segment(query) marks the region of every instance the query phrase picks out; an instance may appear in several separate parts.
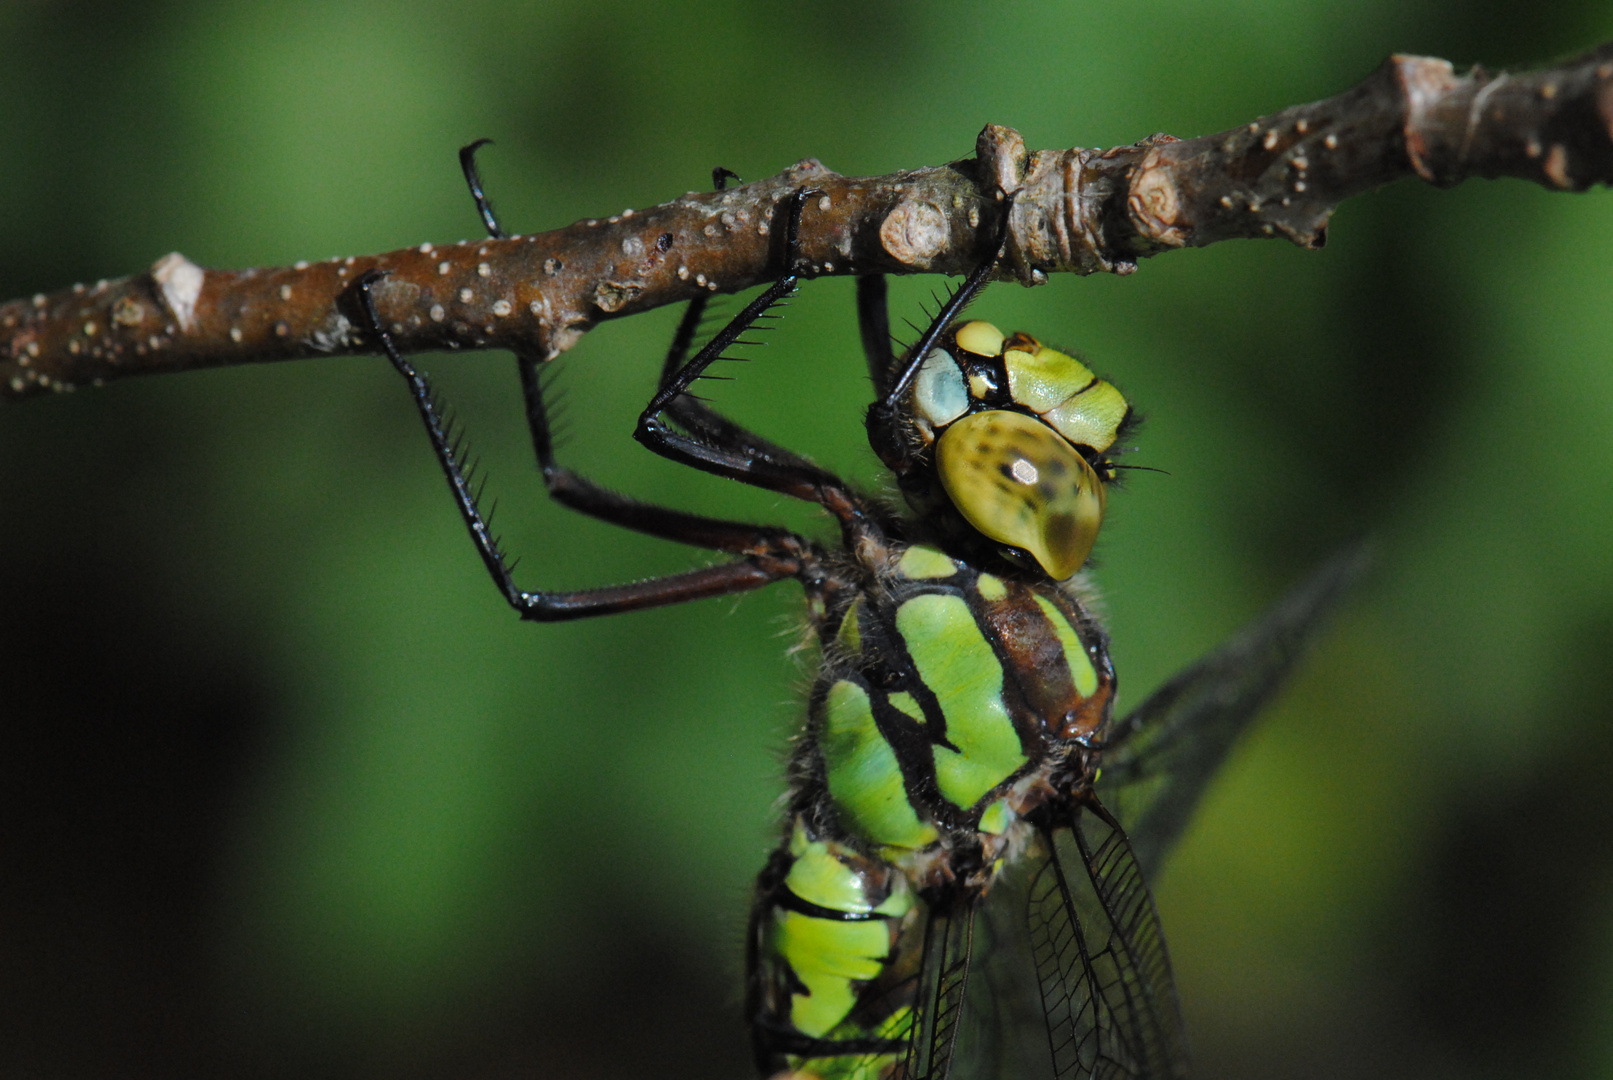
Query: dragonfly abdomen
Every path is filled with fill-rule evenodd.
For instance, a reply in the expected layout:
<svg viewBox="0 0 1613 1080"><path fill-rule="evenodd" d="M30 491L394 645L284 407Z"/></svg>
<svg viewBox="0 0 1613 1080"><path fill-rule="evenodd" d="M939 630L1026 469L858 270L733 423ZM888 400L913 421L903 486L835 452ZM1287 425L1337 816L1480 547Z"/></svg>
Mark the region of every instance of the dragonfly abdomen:
<svg viewBox="0 0 1613 1080"><path fill-rule="evenodd" d="M760 1070L768 1075L787 1069L794 1073L810 1061L811 1075L830 1080L889 1077L906 1053L906 1036L912 1024L913 991L926 908L895 865L862 855L846 844L816 837L802 818L795 819L788 841L775 853L760 878L751 927L750 998L753 1043Z"/></svg>

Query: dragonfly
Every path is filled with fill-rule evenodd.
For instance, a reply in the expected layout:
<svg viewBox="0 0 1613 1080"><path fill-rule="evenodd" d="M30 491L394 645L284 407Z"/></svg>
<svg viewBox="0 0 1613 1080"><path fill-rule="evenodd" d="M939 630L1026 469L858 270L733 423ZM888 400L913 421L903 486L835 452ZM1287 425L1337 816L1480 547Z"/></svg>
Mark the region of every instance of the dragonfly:
<svg viewBox="0 0 1613 1080"><path fill-rule="evenodd" d="M789 759L782 839L758 877L747 938L747 1015L758 1075L796 1080L946 1080L953 1077L1184 1078L1188 1049L1166 946L1146 880L1182 828L1229 746L1291 670L1363 564L1358 550L1334 558L1263 617L1115 721L1116 675L1084 570L1136 415L1120 391L1074 356L962 314L993 274L1003 239L939 306L912 347L893 351L884 276L859 278L856 310L876 398L866 414L867 435L906 503L898 510L731 420L690 389L800 286L799 223L821 191L799 189L780 207L782 274L690 356L706 307L698 298L685 310L634 438L671 461L818 505L840 530L834 545L773 526L712 518L642 501L601 487L556 461L539 356L516 354L532 445L549 495L566 507L615 525L730 556L711 565L633 583L571 591L528 591L517 585L427 379L400 353L375 310L376 271L353 283L363 325L407 382L440 466L482 561L506 601L524 620L565 621L730 595L789 579L800 583L820 658L803 729ZM460 151L465 176L490 236L504 235L475 171L476 142ZM719 191L734 174L715 170Z"/></svg>

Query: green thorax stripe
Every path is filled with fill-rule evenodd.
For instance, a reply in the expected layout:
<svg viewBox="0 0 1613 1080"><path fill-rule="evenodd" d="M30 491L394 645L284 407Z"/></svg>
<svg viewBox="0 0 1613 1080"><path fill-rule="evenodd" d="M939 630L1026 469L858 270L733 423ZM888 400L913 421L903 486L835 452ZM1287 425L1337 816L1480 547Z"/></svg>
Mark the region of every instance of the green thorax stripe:
<svg viewBox="0 0 1613 1080"><path fill-rule="evenodd" d="M905 769L894 746L913 741L907 738L893 745L892 739L901 735L876 719L871 688L859 680L844 678L835 680L825 691L814 727L825 770L828 793L843 827L849 832L882 847L921 848L938 838L936 828L919 818L909 792L911 766Z"/></svg>
<svg viewBox="0 0 1613 1080"><path fill-rule="evenodd" d="M826 629L835 646L814 696L814 733L830 795L844 830L879 847L913 848L931 842L939 826L971 825L983 799L1004 782L1043 760L1059 739L1095 737L1107 719L1114 683L1103 634L1079 606L1050 584L1034 585L981 573L928 547L909 548L879 591L861 594L838 625Z"/></svg>
<svg viewBox="0 0 1613 1080"><path fill-rule="evenodd" d="M961 594L925 591L901 601L896 610L896 627L921 682L933 694L945 731L932 729L934 775L939 794L958 808L969 809L988 791L1022 767L1028 759L1004 696L1004 667L979 628L969 602Z"/></svg>

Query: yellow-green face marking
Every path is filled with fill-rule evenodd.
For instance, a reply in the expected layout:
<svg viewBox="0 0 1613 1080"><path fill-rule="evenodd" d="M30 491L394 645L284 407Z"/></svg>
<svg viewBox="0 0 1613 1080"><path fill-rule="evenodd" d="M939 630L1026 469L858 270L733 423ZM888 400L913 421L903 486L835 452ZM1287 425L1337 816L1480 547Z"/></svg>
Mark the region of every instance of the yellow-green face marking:
<svg viewBox="0 0 1613 1080"><path fill-rule="evenodd" d="M972 320L956 326L955 341L961 350L983 357L995 357L1002 351L1005 337L1001 330L991 323L981 320Z"/></svg>
<svg viewBox="0 0 1613 1080"><path fill-rule="evenodd" d="M983 795L1027 762L1020 740L1003 698L1003 668L980 631L966 601L961 596L931 592L905 601L897 611L897 626L923 682L935 696L945 720L945 737L956 749L938 745L933 749L938 790L947 800L962 808L972 807Z"/></svg>
<svg viewBox="0 0 1613 1080"><path fill-rule="evenodd" d="M1044 346L1028 334L1018 333L1007 340L1002 354L1008 378L1010 393L1015 403L1029 408L1071 442L1102 453L1112 446L1130 407L1114 385L1098 378L1076 358Z"/></svg>

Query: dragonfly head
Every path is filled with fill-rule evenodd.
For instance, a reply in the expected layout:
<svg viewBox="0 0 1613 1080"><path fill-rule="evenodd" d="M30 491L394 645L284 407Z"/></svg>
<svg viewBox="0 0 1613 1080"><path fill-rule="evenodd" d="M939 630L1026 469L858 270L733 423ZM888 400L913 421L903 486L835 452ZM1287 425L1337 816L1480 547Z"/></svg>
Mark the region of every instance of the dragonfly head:
<svg viewBox="0 0 1613 1080"><path fill-rule="evenodd" d="M942 519L955 515L1011 562L1039 569L1059 581L1079 571L1091 550L1104 516L1107 484L1116 476L1110 455L1134 416L1130 405L1113 385L1095 376L1078 358L1051 348L1022 331L1007 336L990 323L972 319L949 327L924 357L903 356L897 370L917 369L910 377L911 390L894 411L875 406L868 418L871 443L896 476L912 508L927 524L948 532Z"/></svg>

